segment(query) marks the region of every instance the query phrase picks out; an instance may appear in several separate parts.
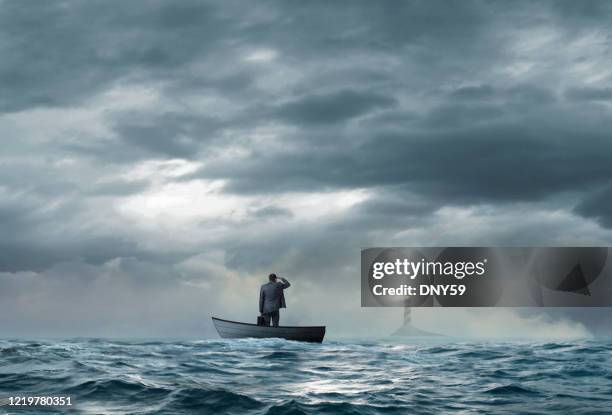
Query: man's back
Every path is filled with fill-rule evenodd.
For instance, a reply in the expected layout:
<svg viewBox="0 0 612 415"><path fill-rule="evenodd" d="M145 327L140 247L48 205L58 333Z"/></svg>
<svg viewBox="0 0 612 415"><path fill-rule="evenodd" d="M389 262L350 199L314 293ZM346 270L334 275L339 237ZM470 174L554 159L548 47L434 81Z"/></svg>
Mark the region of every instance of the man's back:
<svg viewBox="0 0 612 415"><path fill-rule="evenodd" d="M286 308L283 292L284 289L289 287L290 283L286 279L282 278L282 282L273 282L271 281L261 286L260 293L260 313L269 313L277 311L281 308Z"/></svg>

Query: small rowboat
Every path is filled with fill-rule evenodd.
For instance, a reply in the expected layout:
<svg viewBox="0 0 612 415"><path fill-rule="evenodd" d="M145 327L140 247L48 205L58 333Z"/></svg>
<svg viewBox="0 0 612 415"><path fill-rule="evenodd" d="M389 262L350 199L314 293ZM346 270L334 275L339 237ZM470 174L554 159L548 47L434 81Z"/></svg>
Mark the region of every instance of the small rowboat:
<svg viewBox="0 0 612 415"><path fill-rule="evenodd" d="M212 317L213 323L220 337L225 338L281 338L289 340L321 343L325 334L325 326L280 326L276 327L266 326L260 326L253 324L231 321L218 318Z"/></svg>

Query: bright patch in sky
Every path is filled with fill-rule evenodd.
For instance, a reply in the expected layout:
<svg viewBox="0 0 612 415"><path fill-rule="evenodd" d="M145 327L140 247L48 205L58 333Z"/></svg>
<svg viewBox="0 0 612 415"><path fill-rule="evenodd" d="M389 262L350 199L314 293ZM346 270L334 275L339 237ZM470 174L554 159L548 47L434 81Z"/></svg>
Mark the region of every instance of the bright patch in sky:
<svg viewBox="0 0 612 415"><path fill-rule="evenodd" d="M275 206L281 207L291 212L294 220L302 220L307 221L329 217L345 212L368 197L368 192L362 190L310 193L295 193L285 194L272 198L268 196L242 196L222 192L224 181L194 180L183 182L163 183L159 182L146 192L128 197L119 201L117 209L122 215L154 225L160 221L168 225L176 224L178 225L205 219L230 220L246 220L253 209ZM156 164L146 164L133 174L132 178L163 177L163 170L151 169ZM185 171L185 166L167 170L172 174Z"/></svg>
<svg viewBox="0 0 612 415"><path fill-rule="evenodd" d="M248 62L270 62L276 59L278 54L275 50L269 49L257 49L247 54L244 60Z"/></svg>

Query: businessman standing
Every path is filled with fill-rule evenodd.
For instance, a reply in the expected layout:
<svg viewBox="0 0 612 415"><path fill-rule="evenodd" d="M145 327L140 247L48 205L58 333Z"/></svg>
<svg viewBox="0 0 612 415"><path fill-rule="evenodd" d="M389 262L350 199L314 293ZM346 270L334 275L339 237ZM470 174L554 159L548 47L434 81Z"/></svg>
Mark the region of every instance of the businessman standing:
<svg viewBox="0 0 612 415"><path fill-rule="evenodd" d="M277 276L273 272L269 276L269 282L261 286L259 302L259 310L264 319L265 325L269 326L271 320L274 327L279 326L279 312L280 308L286 308L286 305L284 295L284 289L290 287L290 283L284 278L280 277L281 282L277 281Z"/></svg>

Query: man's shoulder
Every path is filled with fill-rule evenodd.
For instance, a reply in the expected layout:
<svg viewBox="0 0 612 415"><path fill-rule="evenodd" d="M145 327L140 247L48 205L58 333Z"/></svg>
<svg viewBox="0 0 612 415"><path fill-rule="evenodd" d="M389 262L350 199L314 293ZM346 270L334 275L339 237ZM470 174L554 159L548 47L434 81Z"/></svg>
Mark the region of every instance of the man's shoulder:
<svg viewBox="0 0 612 415"><path fill-rule="evenodd" d="M276 281L278 282L271 282L265 283L261 285L261 289L267 288L271 288L282 287L283 285L283 283Z"/></svg>

